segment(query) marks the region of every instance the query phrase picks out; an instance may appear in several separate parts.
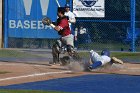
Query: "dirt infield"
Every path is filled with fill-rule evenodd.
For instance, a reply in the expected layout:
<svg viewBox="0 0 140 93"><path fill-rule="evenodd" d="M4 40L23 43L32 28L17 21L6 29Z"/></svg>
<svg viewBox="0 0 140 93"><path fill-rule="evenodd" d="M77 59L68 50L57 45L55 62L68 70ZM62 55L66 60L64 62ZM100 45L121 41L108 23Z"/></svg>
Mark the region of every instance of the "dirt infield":
<svg viewBox="0 0 140 93"><path fill-rule="evenodd" d="M140 64L137 64L125 63L122 65L115 64L109 67L96 69L96 70L92 72L80 71L76 71L69 69L66 67L58 65L48 65L50 64L43 65L19 63L17 63L11 62L13 63L0 62L0 72L7 72L5 73L1 73L0 76L0 86L10 85L13 84L17 84L30 82L46 80L53 79L68 77L78 76L82 75L91 74L121 74L136 75L140 75Z"/></svg>

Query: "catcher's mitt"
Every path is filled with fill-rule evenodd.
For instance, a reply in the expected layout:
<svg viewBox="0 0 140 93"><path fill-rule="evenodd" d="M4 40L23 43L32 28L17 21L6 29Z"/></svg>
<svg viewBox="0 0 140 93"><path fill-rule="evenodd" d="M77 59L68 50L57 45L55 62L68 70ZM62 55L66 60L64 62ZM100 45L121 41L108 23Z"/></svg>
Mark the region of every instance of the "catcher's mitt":
<svg viewBox="0 0 140 93"><path fill-rule="evenodd" d="M42 19L42 23L45 25L49 25L53 22L49 19L51 18L45 17Z"/></svg>

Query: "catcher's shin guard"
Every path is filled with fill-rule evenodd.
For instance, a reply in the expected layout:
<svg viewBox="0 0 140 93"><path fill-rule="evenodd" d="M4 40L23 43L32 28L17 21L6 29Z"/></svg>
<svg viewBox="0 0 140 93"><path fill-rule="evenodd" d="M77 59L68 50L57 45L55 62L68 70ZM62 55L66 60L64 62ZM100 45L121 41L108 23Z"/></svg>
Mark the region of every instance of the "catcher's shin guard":
<svg viewBox="0 0 140 93"><path fill-rule="evenodd" d="M59 54L60 54L57 49L56 46L56 44L54 44L52 48L52 53L53 59L53 63L59 63Z"/></svg>
<svg viewBox="0 0 140 93"><path fill-rule="evenodd" d="M81 59L81 58L77 52L75 51L73 51L72 59L73 58L75 60L80 61Z"/></svg>
<svg viewBox="0 0 140 93"><path fill-rule="evenodd" d="M80 60L81 59L78 53L74 50L73 46L69 45L67 45L67 51L70 56L71 56L73 60Z"/></svg>
<svg viewBox="0 0 140 93"><path fill-rule="evenodd" d="M74 52L74 50L73 46L69 45L67 45L67 51L70 56L72 56Z"/></svg>
<svg viewBox="0 0 140 93"><path fill-rule="evenodd" d="M57 40L53 46L53 51L55 51L55 52L60 54L62 50L62 44L60 40Z"/></svg>
<svg viewBox="0 0 140 93"><path fill-rule="evenodd" d="M69 57L70 55L72 59L75 60L80 60L81 59L78 53L74 50L73 46L69 45L67 45L67 51L69 55Z"/></svg>

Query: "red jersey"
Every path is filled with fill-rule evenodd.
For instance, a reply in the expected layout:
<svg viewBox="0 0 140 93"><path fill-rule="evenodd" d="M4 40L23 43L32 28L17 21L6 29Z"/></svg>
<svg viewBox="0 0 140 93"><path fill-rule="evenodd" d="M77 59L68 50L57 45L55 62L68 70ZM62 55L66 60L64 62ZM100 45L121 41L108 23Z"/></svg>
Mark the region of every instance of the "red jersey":
<svg viewBox="0 0 140 93"><path fill-rule="evenodd" d="M71 34L71 33L68 21L67 17L63 16L65 17L59 18L57 20L57 27L58 25L61 30L58 32L61 36L66 36L70 34Z"/></svg>

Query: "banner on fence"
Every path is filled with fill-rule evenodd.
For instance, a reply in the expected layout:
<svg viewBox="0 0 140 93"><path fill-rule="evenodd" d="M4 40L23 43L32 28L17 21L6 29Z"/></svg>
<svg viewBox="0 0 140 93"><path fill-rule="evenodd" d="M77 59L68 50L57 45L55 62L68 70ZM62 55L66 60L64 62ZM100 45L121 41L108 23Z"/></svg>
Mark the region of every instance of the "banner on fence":
<svg viewBox="0 0 140 93"><path fill-rule="evenodd" d="M77 17L105 17L105 10L104 6L105 4L104 0L73 0L73 11Z"/></svg>
<svg viewBox="0 0 140 93"><path fill-rule="evenodd" d="M57 17L57 11L58 5L56 1L57 0L7 0L7 5L6 3L5 9L8 11L6 15L8 16L4 19L7 20L6 28L8 35L8 37L26 38L59 38L57 31L56 31L50 26L46 26L42 24L42 18L46 16L50 18L52 21L56 21ZM63 5L64 7L65 2L62 3L63 0L59 0L60 5Z"/></svg>

